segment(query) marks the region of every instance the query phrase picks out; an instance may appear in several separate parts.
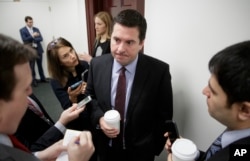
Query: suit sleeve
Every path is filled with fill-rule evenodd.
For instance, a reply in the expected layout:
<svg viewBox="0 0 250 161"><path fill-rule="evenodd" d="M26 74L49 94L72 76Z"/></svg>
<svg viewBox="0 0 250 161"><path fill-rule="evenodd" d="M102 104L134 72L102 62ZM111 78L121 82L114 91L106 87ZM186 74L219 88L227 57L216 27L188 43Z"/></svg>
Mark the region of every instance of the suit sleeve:
<svg viewBox="0 0 250 161"><path fill-rule="evenodd" d="M71 106L72 106L72 104L69 98L69 96L66 90L62 86L59 81L52 79L51 79L50 83L53 91L59 101L61 105L64 110Z"/></svg>
<svg viewBox="0 0 250 161"><path fill-rule="evenodd" d="M33 39L33 38L25 27L21 29L20 30L20 34L23 42L26 43L32 43Z"/></svg>
<svg viewBox="0 0 250 161"><path fill-rule="evenodd" d="M43 150L50 146L56 142L63 138L64 135L63 135L61 131L54 126L53 126L45 132L36 142L32 144L30 150L33 152L35 152Z"/></svg>
<svg viewBox="0 0 250 161"><path fill-rule="evenodd" d="M92 97L91 106L91 122L93 126L94 127L98 127L99 123L99 119L104 115L104 113L99 106L99 103L97 101L96 95L94 87L94 83L93 76L94 75L93 71L94 71L93 69L95 65L95 63L94 65L92 60L90 66L89 70L88 79L87 83L86 94L91 96ZM96 71L98 71L97 69Z"/></svg>
<svg viewBox="0 0 250 161"><path fill-rule="evenodd" d="M161 83L160 83L161 85L158 98L159 102L158 103L158 108L159 120L158 127L159 125L157 132L154 134L156 135L155 138L160 138L156 140L156 144L157 146L155 149L155 154L158 155L160 154L166 142L166 138L164 136L165 131L164 124L166 120L172 120L173 114L173 96L172 91L171 76L169 71L169 67L168 65L165 69L162 79Z"/></svg>
<svg viewBox="0 0 250 161"><path fill-rule="evenodd" d="M35 37L34 40L35 43L39 43L44 40L43 39L43 38L41 33L39 29L38 28L34 28L34 32L38 32L39 34L39 36Z"/></svg>

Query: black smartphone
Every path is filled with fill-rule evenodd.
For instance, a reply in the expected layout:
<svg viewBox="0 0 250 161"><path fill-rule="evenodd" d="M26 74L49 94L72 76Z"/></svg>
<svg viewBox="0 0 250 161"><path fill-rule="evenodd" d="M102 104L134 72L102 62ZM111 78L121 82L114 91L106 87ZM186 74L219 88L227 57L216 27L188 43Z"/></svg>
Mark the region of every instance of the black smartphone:
<svg viewBox="0 0 250 161"><path fill-rule="evenodd" d="M165 124L166 132L169 132L169 138L172 145L173 143L176 139L180 137L179 134L178 130L177 125L173 120L168 120L164 122L166 123Z"/></svg>
<svg viewBox="0 0 250 161"><path fill-rule="evenodd" d="M79 81L70 86L71 90L73 90L77 88L83 81L81 81L83 80Z"/></svg>

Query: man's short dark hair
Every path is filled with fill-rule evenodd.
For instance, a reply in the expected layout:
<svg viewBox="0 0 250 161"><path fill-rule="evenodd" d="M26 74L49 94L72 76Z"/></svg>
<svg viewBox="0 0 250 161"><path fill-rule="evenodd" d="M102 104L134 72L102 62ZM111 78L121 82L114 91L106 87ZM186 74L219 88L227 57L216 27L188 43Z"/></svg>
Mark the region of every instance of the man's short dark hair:
<svg viewBox="0 0 250 161"><path fill-rule="evenodd" d="M17 65L26 63L33 59L37 57L35 50L28 46L26 46L17 41L10 37L0 34L0 89L1 87L0 94L0 99L9 100L11 99L12 93L17 81L15 77L14 68Z"/></svg>
<svg viewBox="0 0 250 161"><path fill-rule="evenodd" d="M139 33L139 37L140 41L143 41L145 39L147 27L147 23L145 18L137 11L132 9L128 9L120 12L114 19L114 24L116 24L117 23L127 27L138 27Z"/></svg>
<svg viewBox="0 0 250 161"><path fill-rule="evenodd" d="M34 19L30 16L26 16L25 18L25 22L28 22L28 20L32 20Z"/></svg>
<svg viewBox="0 0 250 161"><path fill-rule="evenodd" d="M229 105L230 105L236 102L250 101L250 41L246 41L244 42L238 43L228 47L214 55L209 62L209 69L212 74L214 74L219 84L227 95Z"/></svg>

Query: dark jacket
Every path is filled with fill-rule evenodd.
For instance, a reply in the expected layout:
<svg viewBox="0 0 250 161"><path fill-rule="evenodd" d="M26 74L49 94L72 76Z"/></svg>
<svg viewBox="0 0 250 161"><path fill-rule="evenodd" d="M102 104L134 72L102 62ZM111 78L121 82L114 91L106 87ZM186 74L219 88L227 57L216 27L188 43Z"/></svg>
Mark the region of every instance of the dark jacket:
<svg viewBox="0 0 250 161"><path fill-rule="evenodd" d="M61 131L54 126L54 122L48 114L45 109L41 103L34 94L30 94L30 98L36 102L45 116L48 121L49 119L49 122L43 119L28 108L21 121L15 134L15 135L18 139L20 141L27 147L32 151L37 151L42 150L46 148L59 140L63 138L63 133L62 135ZM39 139L44 141L40 142L42 141L37 142ZM47 134L45 134L46 131Z"/></svg>
<svg viewBox="0 0 250 161"><path fill-rule="evenodd" d="M226 147L216 153L207 160L208 161L219 161L242 160L247 158L240 157L236 158L234 155L233 157L235 150L232 149L235 149L237 147L242 147L239 145L248 145L249 148L250 142L250 136L248 137L246 137L236 141L230 144ZM201 152L199 159L196 161L204 161L205 157L205 153L203 152ZM249 159L248 157L247 159ZM248 155L249 157L249 154Z"/></svg>
<svg viewBox="0 0 250 161"><path fill-rule="evenodd" d="M28 30L26 26L20 29L20 33L23 43L27 45L32 46L32 44L33 42L37 44L37 48L36 49L38 54L42 54L44 51L41 44L41 41L43 41L43 37L42 37L41 33L38 28L34 27L33 28L33 32L37 32L41 35L40 36L33 38L29 31Z"/></svg>
<svg viewBox="0 0 250 161"><path fill-rule="evenodd" d="M68 87L77 82L81 80L82 80L81 75L85 70L89 68L89 66L87 62L85 61L80 61L79 65L76 66L76 69L77 75L75 78L70 72L69 74L68 81L64 87L61 84L58 80L52 79L51 79L50 83L53 91L57 98L61 104L61 105L64 110L72 106L72 102L70 101L68 93L67 94ZM78 118L70 122L67 126L67 128L68 128L76 130L89 130L90 128L90 116L88 108L84 108L86 109L81 113L80 114ZM77 97L77 101L79 102L84 98L87 96L85 94L81 94ZM84 80L86 81L88 76L88 72L87 74L86 72Z"/></svg>
<svg viewBox="0 0 250 161"><path fill-rule="evenodd" d="M0 157L0 161L40 161L39 159L32 154L31 153L27 153L21 150L14 148L1 144L0 145L0 150L1 154Z"/></svg>
<svg viewBox="0 0 250 161"><path fill-rule="evenodd" d="M171 76L169 70L169 65L151 57L140 53L138 59L134 80L132 86L130 99L128 103L125 127L125 133L126 149L131 152L128 156L128 160L133 161L137 160L138 161L142 160L148 156L152 159L152 156L160 154L164 147L166 140L163 135L165 134L164 123L167 120L171 120L173 115L173 102L172 93ZM103 116L105 112L111 109L111 83L112 67L114 59L110 54L95 58L91 61L88 80L87 91L93 98L91 105L92 112L91 119L93 126L97 127L99 123L99 119ZM96 132L97 152L99 148L104 154L106 149L108 149L108 144L110 140L102 131L97 129Z"/></svg>

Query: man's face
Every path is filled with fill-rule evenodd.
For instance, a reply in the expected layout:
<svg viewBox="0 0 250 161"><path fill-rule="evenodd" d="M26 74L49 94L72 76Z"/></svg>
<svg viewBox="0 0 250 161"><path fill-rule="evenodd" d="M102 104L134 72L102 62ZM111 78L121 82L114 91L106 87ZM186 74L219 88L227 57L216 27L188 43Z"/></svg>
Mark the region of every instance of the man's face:
<svg viewBox="0 0 250 161"><path fill-rule="evenodd" d="M111 52L114 58L123 66L130 64L136 57L138 53L142 48L144 44L144 41L140 42L139 37L139 32L137 27L129 27L123 26L117 23L116 23L113 28L113 31L111 37Z"/></svg>
<svg viewBox="0 0 250 161"><path fill-rule="evenodd" d="M27 26L31 28L32 26L33 28L33 20L29 19L28 19L26 23Z"/></svg>
<svg viewBox="0 0 250 161"><path fill-rule="evenodd" d="M229 106L227 102L227 96L219 84L215 76L213 75L212 74L209 80L208 85L203 90L203 94L208 97L207 98L208 111L211 116L218 121L228 127L230 127L235 128L234 123L235 125L235 121L237 118L237 106L239 106L235 103Z"/></svg>
<svg viewBox="0 0 250 161"><path fill-rule="evenodd" d="M27 96L28 96L32 93L32 89L30 85L32 80L30 67L28 62L24 64L16 65L14 68L15 75L17 82L17 83L12 92L12 95L11 100L7 101L3 100L0 100L0 133L12 134L16 131L19 124L23 116L26 111L28 103L27 100Z"/></svg>

